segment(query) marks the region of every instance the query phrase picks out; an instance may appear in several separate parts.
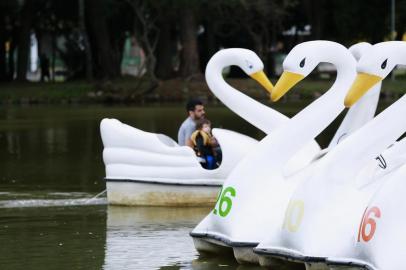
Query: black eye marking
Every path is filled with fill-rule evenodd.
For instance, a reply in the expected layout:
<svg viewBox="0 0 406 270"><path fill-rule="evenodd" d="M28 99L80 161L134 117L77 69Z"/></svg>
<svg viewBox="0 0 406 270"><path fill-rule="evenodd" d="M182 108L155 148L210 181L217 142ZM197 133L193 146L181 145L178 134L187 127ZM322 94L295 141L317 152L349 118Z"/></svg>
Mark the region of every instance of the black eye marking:
<svg viewBox="0 0 406 270"><path fill-rule="evenodd" d="M305 65L305 59L307 58L303 58L300 63L299 65L302 69Z"/></svg>
<svg viewBox="0 0 406 270"><path fill-rule="evenodd" d="M387 60L389 59L387 59L381 64L381 68L384 69L385 69L387 65Z"/></svg>
<svg viewBox="0 0 406 270"><path fill-rule="evenodd" d="M250 61L246 60L245 60L247 65L249 69L253 69L253 65Z"/></svg>

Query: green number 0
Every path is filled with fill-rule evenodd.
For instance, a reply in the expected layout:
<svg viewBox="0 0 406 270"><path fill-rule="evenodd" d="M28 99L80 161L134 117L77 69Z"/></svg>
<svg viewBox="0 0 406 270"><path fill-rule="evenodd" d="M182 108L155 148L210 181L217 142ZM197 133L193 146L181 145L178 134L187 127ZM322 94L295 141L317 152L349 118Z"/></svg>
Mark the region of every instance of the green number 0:
<svg viewBox="0 0 406 270"><path fill-rule="evenodd" d="M232 198L236 196L236 192L234 188L232 187L228 187L220 191L217 202L216 207L214 210L214 214L217 214L217 211L221 217L226 217L229 213L231 211L232 205Z"/></svg>

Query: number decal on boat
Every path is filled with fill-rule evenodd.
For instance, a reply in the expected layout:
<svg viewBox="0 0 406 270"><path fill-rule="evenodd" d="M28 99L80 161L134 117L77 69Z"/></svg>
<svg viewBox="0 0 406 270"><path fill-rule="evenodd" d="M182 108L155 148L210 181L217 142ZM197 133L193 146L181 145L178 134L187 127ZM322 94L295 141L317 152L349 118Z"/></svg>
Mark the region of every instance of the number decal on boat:
<svg viewBox="0 0 406 270"><path fill-rule="evenodd" d="M291 232L296 232L299 228L301 224L303 218L304 212L304 202L301 200L294 200L289 203L285 216L283 227L284 228Z"/></svg>
<svg viewBox="0 0 406 270"><path fill-rule="evenodd" d="M222 217L226 217L229 213L231 211L232 205L232 198L236 197L236 192L234 188L229 186L230 187L223 188L219 193L214 211L212 212L216 215L218 214Z"/></svg>
<svg viewBox="0 0 406 270"><path fill-rule="evenodd" d="M361 237L364 242L366 242L370 241L373 237L376 230L376 219L379 219L381 216L381 212L379 208L377 207L372 207L370 208L366 208L363 215L359 228L358 237L358 242L361 242ZM370 217L373 213L374 217Z"/></svg>
<svg viewBox="0 0 406 270"><path fill-rule="evenodd" d="M223 186L220 191L219 190L218 194L214 210L213 209L213 214L217 215L217 206L219 202L219 200L221 196L223 190Z"/></svg>

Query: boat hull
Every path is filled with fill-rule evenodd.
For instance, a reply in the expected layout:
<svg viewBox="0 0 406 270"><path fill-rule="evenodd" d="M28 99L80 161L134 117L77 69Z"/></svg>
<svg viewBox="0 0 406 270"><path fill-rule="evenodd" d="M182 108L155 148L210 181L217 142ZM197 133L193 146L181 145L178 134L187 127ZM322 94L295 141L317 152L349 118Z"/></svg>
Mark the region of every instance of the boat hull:
<svg viewBox="0 0 406 270"><path fill-rule="evenodd" d="M204 239L200 238L192 237L196 250L198 250L199 254L204 256L208 256L212 255L217 256L220 254L223 255L227 255L230 257L234 256L233 255L233 251L230 247L219 241L212 239L208 241Z"/></svg>
<svg viewBox="0 0 406 270"><path fill-rule="evenodd" d="M238 263L243 264L259 264L259 256L253 252L253 247L233 247L234 256Z"/></svg>
<svg viewBox="0 0 406 270"><path fill-rule="evenodd" d="M159 182L136 180L128 180L106 179L107 195L108 203L112 205L145 206L211 206L215 204L221 185L219 184L190 184Z"/></svg>

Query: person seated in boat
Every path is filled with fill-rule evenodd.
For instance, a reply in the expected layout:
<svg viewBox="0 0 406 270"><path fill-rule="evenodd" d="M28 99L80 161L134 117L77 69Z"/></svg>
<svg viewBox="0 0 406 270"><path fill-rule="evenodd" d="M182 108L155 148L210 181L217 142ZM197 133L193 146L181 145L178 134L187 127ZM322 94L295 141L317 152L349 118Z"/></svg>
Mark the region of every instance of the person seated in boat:
<svg viewBox="0 0 406 270"><path fill-rule="evenodd" d="M217 140L212 136L211 131L211 122L207 119L202 119L197 122L196 126L196 130L192 133L191 138L192 143L196 153L198 157L202 158L204 161L202 164L203 167L207 169L214 169L218 167L218 161L216 157L216 153L215 149L218 145Z"/></svg>
<svg viewBox="0 0 406 270"><path fill-rule="evenodd" d="M189 146L193 148L193 145L190 138L191 138L192 133L196 130L196 122L200 120L205 118L205 113L204 106L201 100L195 99L193 99L188 101L186 105L186 109L188 114L188 118L183 122L179 129L178 134L178 144L181 146L185 146L185 145Z"/></svg>

